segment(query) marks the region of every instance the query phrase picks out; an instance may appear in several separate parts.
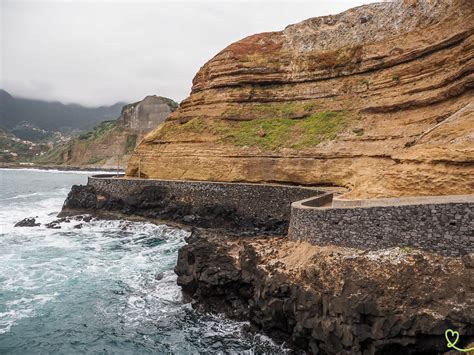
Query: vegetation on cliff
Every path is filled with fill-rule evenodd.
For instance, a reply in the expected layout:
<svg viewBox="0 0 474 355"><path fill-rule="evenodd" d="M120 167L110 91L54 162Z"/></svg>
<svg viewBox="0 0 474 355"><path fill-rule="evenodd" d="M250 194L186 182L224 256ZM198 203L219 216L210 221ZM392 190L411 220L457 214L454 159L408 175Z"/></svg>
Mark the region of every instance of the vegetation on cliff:
<svg viewBox="0 0 474 355"><path fill-rule="evenodd" d="M218 142L240 146L257 147L268 150L276 150L282 148L289 148L297 150L307 147L316 146L321 142L335 139L348 125L348 114L344 112L336 112L331 111L310 114L307 118L297 118L280 117L246 120L215 120L199 118L194 118L182 124L167 122L160 132L164 139L167 135L176 139L194 136L198 139L201 134L211 133Z"/></svg>
<svg viewBox="0 0 474 355"><path fill-rule="evenodd" d="M118 128L117 123L115 120L113 121L106 121L102 122L91 131L86 132L79 135L78 138L80 140L93 140L99 138L100 138L105 135L110 134L115 130Z"/></svg>

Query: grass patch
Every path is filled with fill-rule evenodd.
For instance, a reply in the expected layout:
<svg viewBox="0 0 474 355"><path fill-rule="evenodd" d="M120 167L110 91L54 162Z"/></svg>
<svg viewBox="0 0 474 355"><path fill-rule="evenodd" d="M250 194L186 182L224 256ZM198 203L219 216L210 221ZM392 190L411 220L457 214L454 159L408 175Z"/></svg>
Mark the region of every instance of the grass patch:
<svg viewBox="0 0 474 355"><path fill-rule="evenodd" d="M91 164L104 163L107 161L107 158L101 157L91 157L87 162L87 164Z"/></svg>
<svg viewBox="0 0 474 355"><path fill-rule="evenodd" d="M160 96L160 98L164 100L166 104L170 107L171 111L175 111L179 106L179 104L173 100L166 97L164 97Z"/></svg>
<svg viewBox="0 0 474 355"><path fill-rule="evenodd" d="M300 149L306 147L315 146L324 141L335 139L339 133L347 127L347 116L345 113L328 111L311 115L311 116L306 119L302 120L299 125L295 126L295 132L292 136L293 143L291 144L291 148L296 149Z"/></svg>
<svg viewBox="0 0 474 355"><path fill-rule="evenodd" d="M80 134L78 138L80 140L93 140L100 137L110 133L117 127L117 122L116 120L113 120L109 121L105 121L101 123L97 126L91 131Z"/></svg>
<svg viewBox="0 0 474 355"><path fill-rule="evenodd" d="M177 127L178 130L191 132L194 133L203 133L208 127L206 121L200 118L196 118L179 125Z"/></svg>
<svg viewBox="0 0 474 355"><path fill-rule="evenodd" d="M125 152L128 153L134 150L134 149L136 145L137 139L137 135L129 135L128 134L125 148Z"/></svg>
<svg viewBox="0 0 474 355"><path fill-rule="evenodd" d="M223 113L223 116L227 118L232 118L237 117L240 119L260 119L267 118L271 119L278 118L300 118L308 116L312 114L316 107L315 102L298 103L288 102L286 103L272 103L253 105L247 105L229 109Z"/></svg>
<svg viewBox="0 0 474 355"><path fill-rule="evenodd" d="M69 141L69 142L63 144L55 147L51 150L49 151L45 154L34 158L33 161L34 162L38 164L60 164L64 163L63 158L64 153L68 151L72 147L73 143L73 141Z"/></svg>
<svg viewBox="0 0 474 355"><path fill-rule="evenodd" d="M404 246L399 249L404 253L409 254L413 254L416 250L415 248L408 246Z"/></svg>
<svg viewBox="0 0 474 355"><path fill-rule="evenodd" d="M170 135L176 137L182 134L187 135L208 133L217 137L217 141L238 146L259 147L268 150L275 150L281 148L291 148L296 150L317 145L324 141L332 140L348 126L349 117L347 112L341 111L327 111L314 113L303 119L292 119L284 117L257 119L245 121L216 120L197 118L191 120L183 124L174 124L164 127L163 137Z"/></svg>
<svg viewBox="0 0 474 355"><path fill-rule="evenodd" d="M265 119L237 122L218 121L216 129L221 141L238 146L257 146L272 150L280 147L284 145L284 142L287 142L293 128L297 125L298 121L286 118L277 118L273 119ZM263 130L264 136L260 136L258 132Z"/></svg>

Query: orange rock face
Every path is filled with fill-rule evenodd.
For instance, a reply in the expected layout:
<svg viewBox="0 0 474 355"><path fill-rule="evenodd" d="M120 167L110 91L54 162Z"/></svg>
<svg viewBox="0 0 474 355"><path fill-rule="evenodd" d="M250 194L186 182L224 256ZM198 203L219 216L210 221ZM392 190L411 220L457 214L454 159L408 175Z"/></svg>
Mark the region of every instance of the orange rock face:
<svg viewBox="0 0 474 355"><path fill-rule="evenodd" d="M230 45L205 64L195 76L191 94L161 127L149 133L137 148L128 165L127 174L136 177L139 166L142 176L153 178L228 181L271 182L343 186L351 189L350 198L417 195L469 194L474 192L474 95L474 2L470 0L420 0L372 4L355 8L334 16L314 18L289 26L282 31L253 35Z"/></svg>

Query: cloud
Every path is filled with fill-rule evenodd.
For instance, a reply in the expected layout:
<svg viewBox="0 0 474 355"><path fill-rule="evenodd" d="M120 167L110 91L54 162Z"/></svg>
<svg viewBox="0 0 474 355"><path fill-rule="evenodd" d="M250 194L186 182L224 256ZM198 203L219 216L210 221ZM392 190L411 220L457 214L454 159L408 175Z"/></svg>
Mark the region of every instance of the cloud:
<svg viewBox="0 0 474 355"><path fill-rule="evenodd" d="M203 64L230 43L254 33L283 29L287 25L312 17L336 13L357 5L370 2L362 0L298 2L250 1L160 1L121 2L107 1L2 1L1 29L2 33L1 62L2 86L14 95L19 96L92 105L110 104L118 101L135 102L152 93L169 97L179 101L185 98L189 93L194 75Z"/></svg>

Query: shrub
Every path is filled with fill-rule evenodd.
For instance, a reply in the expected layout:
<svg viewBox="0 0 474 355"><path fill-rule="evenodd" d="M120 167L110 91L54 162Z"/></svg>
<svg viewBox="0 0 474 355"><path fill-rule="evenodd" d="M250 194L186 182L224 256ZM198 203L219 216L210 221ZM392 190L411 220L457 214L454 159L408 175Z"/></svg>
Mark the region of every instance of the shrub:
<svg viewBox="0 0 474 355"><path fill-rule="evenodd" d="M134 150L135 147L137 142L137 135L128 135L127 138L125 150L126 153L128 153Z"/></svg>

